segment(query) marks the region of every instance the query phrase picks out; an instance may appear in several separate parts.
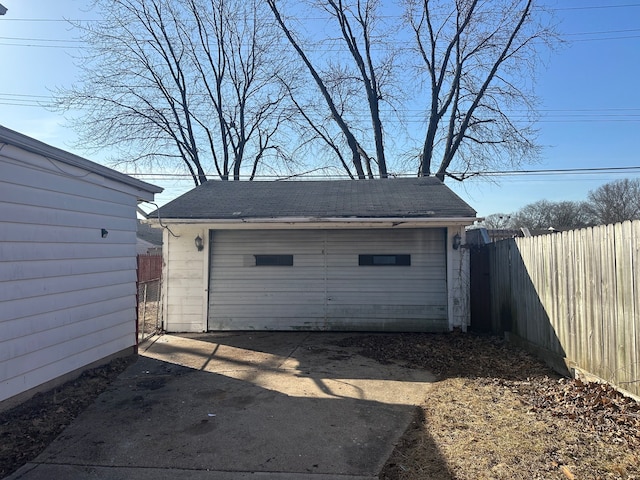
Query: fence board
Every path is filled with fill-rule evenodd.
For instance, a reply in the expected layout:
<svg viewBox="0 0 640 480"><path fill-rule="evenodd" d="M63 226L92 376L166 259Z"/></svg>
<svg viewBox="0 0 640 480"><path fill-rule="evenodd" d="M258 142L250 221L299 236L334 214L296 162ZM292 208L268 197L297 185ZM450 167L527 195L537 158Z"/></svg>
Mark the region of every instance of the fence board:
<svg viewBox="0 0 640 480"><path fill-rule="evenodd" d="M633 369L633 373L632 378L635 380L637 389L640 390L640 361L640 329L640 222L633 222L631 226L632 234L632 252L633 274L634 281L633 288L633 320L630 322L633 329L629 334L632 344L633 351L635 352L635 361L632 365Z"/></svg>
<svg viewBox="0 0 640 480"><path fill-rule="evenodd" d="M160 279L162 275L162 255L137 255L138 275L138 282L148 282L148 281Z"/></svg>
<svg viewBox="0 0 640 480"><path fill-rule="evenodd" d="M489 256L491 304L491 324L495 332L509 332L548 354L565 359L566 364L599 377L636 396L640 395L640 220L530 238L509 239L492 244L485 250Z"/></svg>

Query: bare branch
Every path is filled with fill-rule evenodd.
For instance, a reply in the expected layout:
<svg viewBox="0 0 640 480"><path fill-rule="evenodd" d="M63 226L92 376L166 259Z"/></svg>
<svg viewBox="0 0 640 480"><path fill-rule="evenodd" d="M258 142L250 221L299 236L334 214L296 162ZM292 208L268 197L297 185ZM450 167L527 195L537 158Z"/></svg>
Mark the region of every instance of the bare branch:
<svg viewBox="0 0 640 480"><path fill-rule="evenodd" d="M277 39L274 25L265 21L266 13L258 0L246 2L239 0L96 0L93 5L105 17L102 21L79 26L90 49L80 60L85 73L80 85L59 92L58 109L82 108L83 116L78 122L82 142L95 146L139 150L134 158L159 159L180 157L197 185L207 180L206 171L213 167L221 179L239 179L243 172L254 178L258 164L264 165L281 123L277 120L286 100L275 74L288 60L272 48Z"/></svg>

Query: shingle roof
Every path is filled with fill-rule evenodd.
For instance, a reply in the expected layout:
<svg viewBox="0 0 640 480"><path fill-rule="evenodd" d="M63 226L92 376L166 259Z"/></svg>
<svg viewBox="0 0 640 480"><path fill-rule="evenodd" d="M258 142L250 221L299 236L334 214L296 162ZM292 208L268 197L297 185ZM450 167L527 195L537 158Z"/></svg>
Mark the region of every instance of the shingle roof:
<svg viewBox="0 0 640 480"><path fill-rule="evenodd" d="M170 202L147 216L169 219L173 218L188 219L223 219L300 217L307 218L417 218L421 217L444 218L475 217L476 213L472 208L435 177L372 180L282 181L264 182L208 181Z"/></svg>
<svg viewBox="0 0 640 480"><path fill-rule="evenodd" d="M138 219L137 223L137 238L145 241L149 243L154 246L160 246L163 244L162 231L156 228L152 228L150 224L144 223Z"/></svg>

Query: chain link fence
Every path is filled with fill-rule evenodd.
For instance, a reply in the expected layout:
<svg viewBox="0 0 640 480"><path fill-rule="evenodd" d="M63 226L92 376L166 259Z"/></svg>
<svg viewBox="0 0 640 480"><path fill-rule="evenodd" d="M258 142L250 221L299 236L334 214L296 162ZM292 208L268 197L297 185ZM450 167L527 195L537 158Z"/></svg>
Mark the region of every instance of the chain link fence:
<svg viewBox="0 0 640 480"><path fill-rule="evenodd" d="M161 301L161 278L138 282L138 344L155 334L161 329L162 310Z"/></svg>

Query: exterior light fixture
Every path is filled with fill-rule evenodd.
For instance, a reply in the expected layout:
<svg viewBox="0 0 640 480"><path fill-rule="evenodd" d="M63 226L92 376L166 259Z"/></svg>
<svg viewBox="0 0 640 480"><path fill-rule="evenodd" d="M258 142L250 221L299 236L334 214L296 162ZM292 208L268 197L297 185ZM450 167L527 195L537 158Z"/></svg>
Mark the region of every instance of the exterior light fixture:
<svg viewBox="0 0 640 480"><path fill-rule="evenodd" d="M109 232L106 229L102 228L101 231L101 236L102 238L106 238L107 237Z"/></svg>
<svg viewBox="0 0 640 480"><path fill-rule="evenodd" d="M8 9L1 4L0 5L0 15L5 15Z"/></svg>
<svg viewBox="0 0 640 480"><path fill-rule="evenodd" d="M455 250L459 249L461 244L461 238L460 234L456 234L453 238L452 248Z"/></svg>
<svg viewBox="0 0 640 480"><path fill-rule="evenodd" d="M198 235L195 239L195 245L198 251L202 251L204 247L204 242L202 238Z"/></svg>

